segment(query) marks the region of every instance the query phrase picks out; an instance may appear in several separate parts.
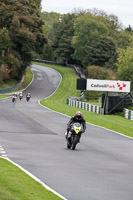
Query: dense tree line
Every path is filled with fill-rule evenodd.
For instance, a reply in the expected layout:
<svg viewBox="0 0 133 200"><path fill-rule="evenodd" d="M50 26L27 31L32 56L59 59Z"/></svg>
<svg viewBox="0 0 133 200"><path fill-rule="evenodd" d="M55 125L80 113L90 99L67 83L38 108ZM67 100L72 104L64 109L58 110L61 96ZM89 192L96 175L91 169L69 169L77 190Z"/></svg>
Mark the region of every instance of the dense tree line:
<svg viewBox="0 0 133 200"><path fill-rule="evenodd" d="M10 78L20 80L25 71L26 67L29 65L33 58L39 58L52 61L56 57L58 62L65 62L78 65L83 68L87 78L110 79L129 80L133 82L133 61L132 57L133 53L133 30L130 25L124 29L123 25L119 21L117 16L113 15L107 15L104 11L100 11L96 9L90 10L75 10L71 13L63 14L52 12L51 13L45 12L41 12L41 0L0 0L0 81ZM4 76L1 76L2 72L4 72Z"/></svg>
<svg viewBox="0 0 133 200"><path fill-rule="evenodd" d="M29 65L33 58L34 52L42 53L43 46L46 42L46 39L44 35L43 30L44 21L41 19L40 14L41 0L36 0L1 0L0 3L0 67L1 81L9 78L10 79L20 80L24 74L27 66ZM1 74L4 73L4 76Z"/></svg>
<svg viewBox="0 0 133 200"><path fill-rule="evenodd" d="M50 12L52 13L43 12L42 17L47 25L46 29L49 40L48 41L48 48L44 49L42 57L43 59L54 60L55 54L58 62L62 62L67 61L67 63L76 64L82 67L87 77L87 78L108 79L115 79L131 81L133 82L133 60L131 60L133 47L132 43L133 39L133 30L131 26L124 29L123 25L119 21L117 16L113 15L107 15L104 11L100 11L96 9L92 10L77 10L79 11L74 10L74 12L62 15L58 13ZM123 69L124 67L127 73L124 73ZM48 51L50 52L50 56L48 55ZM128 63L125 62L128 60Z"/></svg>

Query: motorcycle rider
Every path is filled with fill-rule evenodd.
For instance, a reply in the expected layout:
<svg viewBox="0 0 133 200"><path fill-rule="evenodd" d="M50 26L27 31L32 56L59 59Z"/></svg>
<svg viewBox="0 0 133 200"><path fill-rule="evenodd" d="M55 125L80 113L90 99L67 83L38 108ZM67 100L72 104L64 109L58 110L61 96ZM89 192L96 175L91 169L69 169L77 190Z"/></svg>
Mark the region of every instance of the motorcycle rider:
<svg viewBox="0 0 133 200"><path fill-rule="evenodd" d="M17 98L17 96L18 96L16 92L12 95Z"/></svg>
<svg viewBox="0 0 133 200"><path fill-rule="evenodd" d="M31 94L29 93L27 93L26 97L27 101L31 98Z"/></svg>
<svg viewBox="0 0 133 200"><path fill-rule="evenodd" d="M12 97L12 102L16 101L17 96L15 95L17 94L13 94Z"/></svg>
<svg viewBox="0 0 133 200"><path fill-rule="evenodd" d="M19 99L21 100L23 97L23 95L21 91L19 94Z"/></svg>
<svg viewBox="0 0 133 200"><path fill-rule="evenodd" d="M86 129L86 122L83 116L82 117L82 113L79 111L77 111L75 115L72 117L71 118L67 124L67 126L66 139L67 139L69 131L70 131L71 127L72 124L76 122L80 123L81 125L82 123L83 129L82 133L84 133Z"/></svg>

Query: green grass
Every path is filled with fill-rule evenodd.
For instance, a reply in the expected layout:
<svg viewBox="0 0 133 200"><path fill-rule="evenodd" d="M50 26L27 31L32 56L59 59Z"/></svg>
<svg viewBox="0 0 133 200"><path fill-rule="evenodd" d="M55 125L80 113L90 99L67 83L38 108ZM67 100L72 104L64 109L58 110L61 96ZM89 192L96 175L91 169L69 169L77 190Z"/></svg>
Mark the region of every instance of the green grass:
<svg viewBox="0 0 133 200"><path fill-rule="evenodd" d="M16 89L15 92L23 90L24 89L29 85L33 78L33 74L31 70L28 68L27 67L26 72L24 78L24 80L21 86L21 88L20 86L17 90ZM11 93L13 93L14 91L13 91L10 93L6 94L0 94L0 99L6 98L11 95ZM12 86L14 82L9 83L11 84L8 83L8 87L11 87ZM0 86L2 87L0 88L5 88L5 84L4 84Z"/></svg>
<svg viewBox="0 0 133 200"><path fill-rule="evenodd" d="M91 112L69 106L66 103L66 99L70 96L80 96L80 91L75 89L76 87L76 79L78 78L73 69L59 66L44 65L54 69L58 71L62 76L62 81L57 91L50 97L44 100L41 100L41 103L49 108L62 113L66 114L70 116L74 115L77 110L81 110L87 122L108 128L132 137L133 137L133 122L120 116L114 115L101 115ZM62 199L47 190L37 182L27 175L17 167L13 165L5 159L0 158L0 200L57 200ZM21 87L25 88L29 84L32 79L32 73L28 70L28 74L25 80L27 83Z"/></svg>
<svg viewBox="0 0 133 200"><path fill-rule="evenodd" d="M130 110L133 110L133 106L131 106L127 108Z"/></svg>
<svg viewBox="0 0 133 200"><path fill-rule="evenodd" d="M5 95L1 95L0 93L0 99L7 98L7 96Z"/></svg>
<svg viewBox="0 0 133 200"><path fill-rule="evenodd" d="M92 105L101 106L101 103L88 101L87 103Z"/></svg>
<svg viewBox="0 0 133 200"><path fill-rule="evenodd" d="M17 84L17 81L13 80L10 80L6 83L0 83L0 90L2 88L6 88L11 87Z"/></svg>
<svg viewBox="0 0 133 200"><path fill-rule="evenodd" d="M57 196L48 190L45 189L41 184L34 180L29 176L22 171L20 169L9 162L7 160L0 158L0 200L61 200L61 198Z"/></svg>
<svg viewBox="0 0 133 200"><path fill-rule="evenodd" d="M56 70L60 73L62 77L62 81L57 91L50 97L46 99L40 100L41 104L55 111L66 114L66 115L70 116L74 115L77 110L80 110L85 118L87 122L110 129L128 136L133 137L133 121L128 119L125 119L124 117L116 115L101 115L78 108L72 107L66 104L66 100L71 96L79 96L80 92L81 91L76 90L76 82L77 78L78 78L73 69L60 66L46 65L47 64L36 63L36 64L50 67Z"/></svg>
<svg viewBox="0 0 133 200"><path fill-rule="evenodd" d="M25 89L31 82L33 78L33 74L31 70L28 68L27 67L26 72L24 78L24 80L21 86L22 87L20 87L16 90L14 91L17 91Z"/></svg>
<svg viewBox="0 0 133 200"><path fill-rule="evenodd" d="M12 164L6 160L0 158L0 200L61 200L61 198L57 196L53 193L48 190L47 190L40 184L26 174L17 167ZM22 85L18 90L22 90L27 87L32 80L33 76L33 74L30 69L27 68L25 76L24 82ZM0 95L0 98L4 98L8 96L9 95Z"/></svg>

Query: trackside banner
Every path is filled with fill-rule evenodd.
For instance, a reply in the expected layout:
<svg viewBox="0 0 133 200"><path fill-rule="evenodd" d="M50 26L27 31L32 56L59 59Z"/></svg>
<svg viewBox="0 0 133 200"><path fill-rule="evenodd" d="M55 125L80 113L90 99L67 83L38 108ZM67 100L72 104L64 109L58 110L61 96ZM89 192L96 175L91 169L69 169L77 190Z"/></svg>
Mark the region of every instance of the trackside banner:
<svg viewBox="0 0 133 200"><path fill-rule="evenodd" d="M87 79L87 80L86 90L99 91L104 91L119 92L130 92L130 81L119 81L103 80L91 79Z"/></svg>

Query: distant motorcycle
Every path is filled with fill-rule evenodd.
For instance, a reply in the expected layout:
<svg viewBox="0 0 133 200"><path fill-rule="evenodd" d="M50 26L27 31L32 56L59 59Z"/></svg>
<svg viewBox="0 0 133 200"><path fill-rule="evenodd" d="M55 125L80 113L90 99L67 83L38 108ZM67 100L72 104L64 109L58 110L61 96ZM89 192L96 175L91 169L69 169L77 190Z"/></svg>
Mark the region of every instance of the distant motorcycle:
<svg viewBox="0 0 133 200"><path fill-rule="evenodd" d="M15 102L17 97L16 96L12 96L12 102L14 103Z"/></svg>
<svg viewBox="0 0 133 200"><path fill-rule="evenodd" d="M73 123L67 137L67 148L70 149L75 150L77 143L81 142L80 141L80 138L83 131L83 127L80 123L76 122L77 123Z"/></svg>
<svg viewBox="0 0 133 200"><path fill-rule="evenodd" d="M27 94L26 98L27 102L30 100L31 96L30 94Z"/></svg>
<svg viewBox="0 0 133 200"><path fill-rule="evenodd" d="M20 94L19 99L22 100L22 95L21 96Z"/></svg>

